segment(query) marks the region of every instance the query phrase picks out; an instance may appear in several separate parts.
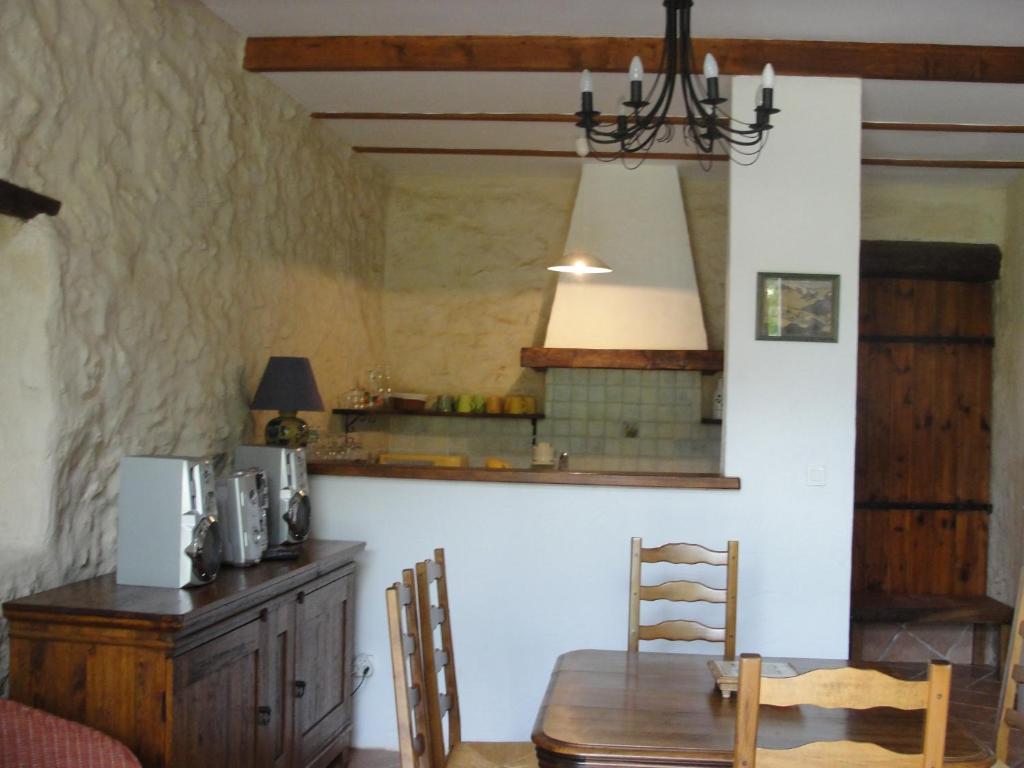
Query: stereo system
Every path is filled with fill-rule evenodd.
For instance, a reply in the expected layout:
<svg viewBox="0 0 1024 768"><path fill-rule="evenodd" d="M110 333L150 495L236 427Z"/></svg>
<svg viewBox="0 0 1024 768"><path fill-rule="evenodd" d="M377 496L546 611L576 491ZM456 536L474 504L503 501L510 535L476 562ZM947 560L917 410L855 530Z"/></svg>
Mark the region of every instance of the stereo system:
<svg viewBox="0 0 1024 768"><path fill-rule="evenodd" d="M217 576L222 556L221 530L218 522L214 468L211 460L200 458L135 456L122 459L120 467L120 484L118 526L117 584L179 588L207 583Z"/></svg>
<svg viewBox="0 0 1024 768"><path fill-rule="evenodd" d="M240 446L235 452L235 468L258 466L266 475L270 502L268 517L269 544L273 545L297 543L307 539L310 527L311 508L309 499L305 449L264 446Z"/></svg>
<svg viewBox="0 0 1024 768"><path fill-rule="evenodd" d="M215 579L222 563L246 567L274 554L266 551L269 545L295 544L308 538L311 517L305 449L262 446L240 446L235 453L234 471L217 481L212 460L205 458L145 456L126 457L121 461L118 524L117 584L175 588L202 585Z"/></svg>
<svg viewBox="0 0 1024 768"><path fill-rule="evenodd" d="M251 468L235 472L217 481L217 499L221 515L220 520L223 533L224 562L237 566L248 566L260 562L268 544L268 512L269 498L265 473L258 469Z"/></svg>

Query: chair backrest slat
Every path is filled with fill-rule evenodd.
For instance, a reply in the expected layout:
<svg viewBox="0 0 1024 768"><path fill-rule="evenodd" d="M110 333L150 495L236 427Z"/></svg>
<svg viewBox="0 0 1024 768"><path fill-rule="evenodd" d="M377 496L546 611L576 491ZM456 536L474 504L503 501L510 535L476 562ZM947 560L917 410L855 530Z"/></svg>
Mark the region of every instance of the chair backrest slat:
<svg viewBox="0 0 1024 768"><path fill-rule="evenodd" d="M1000 707L998 712L995 751L996 760L1008 762L1010 735L1010 729L1024 730L1024 719L1017 710L1019 684L1021 683L1020 674L1024 644L1024 567L1020 573L1012 627L1016 630L1011 633L1010 644L1005 664L1006 668L1003 679L1000 697Z"/></svg>
<svg viewBox="0 0 1024 768"><path fill-rule="evenodd" d="M416 591L423 650L422 654L429 727L428 741L433 767L444 766L447 756L461 740L461 728L444 555L444 549L434 549L434 558L416 564ZM444 689L439 684L438 677L443 671ZM444 733L445 718L447 718L447 740ZM435 604L431 592L431 586L437 599Z"/></svg>
<svg viewBox="0 0 1024 768"><path fill-rule="evenodd" d="M669 620L653 625L644 625L639 627L638 636L639 640L671 640L686 641L703 640L713 642L725 642L726 632L724 628L713 628L691 620Z"/></svg>
<svg viewBox="0 0 1024 768"><path fill-rule="evenodd" d="M740 661L734 765L764 768L799 765L803 768L830 768L834 766L912 766L942 766L948 716L951 664L943 661L931 662L926 681L902 681L876 671L850 668L822 669L787 678L765 678L761 676L761 657L755 654L743 654ZM876 744L845 741L815 742L793 749L766 749L757 746L759 710L761 704L777 706L809 705L832 708L863 709L877 707L926 710L921 753L912 755L894 753Z"/></svg>
<svg viewBox="0 0 1024 768"><path fill-rule="evenodd" d="M702 640L725 643L724 657L727 661L735 658L739 542L729 541L726 550L712 550L697 544L675 543L644 549L640 537L631 540L628 645L629 651L639 651L639 640ZM666 600L677 602L706 602L726 605L724 627L713 629L691 619L670 619L654 625L640 626L640 602ZM668 563L674 565L701 565L726 566L726 584L724 588L711 587L698 581L678 580L645 586L641 584L641 566L646 563Z"/></svg>
<svg viewBox="0 0 1024 768"><path fill-rule="evenodd" d="M646 563L695 564L726 565L728 561L728 550L713 550L700 545L684 543L674 543L652 548L642 548L641 553L641 562Z"/></svg>
<svg viewBox="0 0 1024 768"><path fill-rule="evenodd" d="M797 765L803 768L834 768L838 766L857 766L861 768L921 768L922 763L919 755L900 754L868 742L834 741L836 742L813 742L793 749L777 750L758 750L756 768L792 768Z"/></svg>
<svg viewBox="0 0 1024 768"><path fill-rule="evenodd" d="M693 602L726 603L728 594L725 588L713 588L698 582L673 581L653 586L640 586L640 601L650 601L662 599L679 602Z"/></svg>
<svg viewBox="0 0 1024 768"><path fill-rule="evenodd" d="M402 575L404 579L385 590L399 742L399 755L401 768L430 768L430 757L427 747L428 718L423 694L422 649L419 640L419 625L413 589L414 577L412 569L406 569Z"/></svg>
<svg viewBox="0 0 1024 768"><path fill-rule="evenodd" d="M927 705L928 691L918 682L899 680L878 671L845 667L836 669L819 669L792 678L764 678L761 683L760 703L775 706L790 706L804 704L827 708L865 709L878 706L878 701L885 701L887 706L904 710L924 709Z"/></svg>

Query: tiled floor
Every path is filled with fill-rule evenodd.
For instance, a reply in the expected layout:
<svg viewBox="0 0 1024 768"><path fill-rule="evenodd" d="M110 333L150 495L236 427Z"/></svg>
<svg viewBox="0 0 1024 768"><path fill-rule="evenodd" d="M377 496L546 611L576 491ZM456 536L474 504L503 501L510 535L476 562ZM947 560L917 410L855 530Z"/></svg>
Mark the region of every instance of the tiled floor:
<svg viewBox="0 0 1024 768"><path fill-rule="evenodd" d="M996 710L1002 682L992 666L955 664L953 674L950 716L960 722L979 743L991 749L994 745L996 724ZM353 750L349 768L399 768L398 752L384 750ZM1024 768L1024 733L1011 732L1010 768ZM894 663L884 665L898 674L903 664ZM920 665L912 665L918 670Z"/></svg>

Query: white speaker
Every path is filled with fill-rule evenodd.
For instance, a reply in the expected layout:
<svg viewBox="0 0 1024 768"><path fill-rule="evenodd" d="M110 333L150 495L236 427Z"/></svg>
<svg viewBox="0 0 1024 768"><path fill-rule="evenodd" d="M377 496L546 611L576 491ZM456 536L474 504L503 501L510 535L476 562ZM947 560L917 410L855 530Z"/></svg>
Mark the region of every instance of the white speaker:
<svg viewBox="0 0 1024 768"><path fill-rule="evenodd" d="M216 578L222 558L221 532L218 520L213 462L204 458L133 456L123 458L120 465L120 484L118 518L118 547L116 580L117 584L176 588L204 584Z"/></svg>

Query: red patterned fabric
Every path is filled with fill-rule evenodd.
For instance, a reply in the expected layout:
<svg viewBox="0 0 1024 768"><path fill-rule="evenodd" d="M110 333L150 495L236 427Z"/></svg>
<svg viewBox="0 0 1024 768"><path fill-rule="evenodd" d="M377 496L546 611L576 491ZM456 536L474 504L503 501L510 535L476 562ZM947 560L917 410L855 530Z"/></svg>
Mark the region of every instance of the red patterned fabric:
<svg viewBox="0 0 1024 768"><path fill-rule="evenodd" d="M111 737L91 728L9 700L0 699L0 768L140 768L140 763L127 747Z"/></svg>

